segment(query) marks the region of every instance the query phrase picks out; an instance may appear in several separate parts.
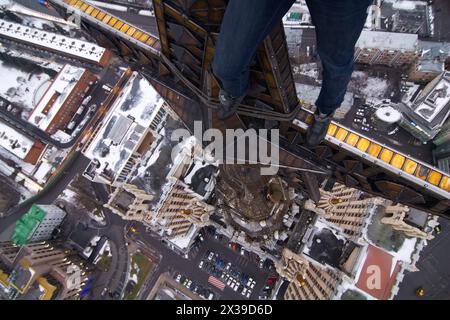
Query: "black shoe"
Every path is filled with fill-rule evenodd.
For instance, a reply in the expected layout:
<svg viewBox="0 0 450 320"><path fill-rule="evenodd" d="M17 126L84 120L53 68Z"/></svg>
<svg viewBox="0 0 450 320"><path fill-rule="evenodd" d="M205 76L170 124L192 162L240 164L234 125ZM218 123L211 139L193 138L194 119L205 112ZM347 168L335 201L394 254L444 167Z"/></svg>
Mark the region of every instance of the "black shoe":
<svg viewBox="0 0 450 320"><path fill-rule="evenodd" d="M316 111L314 114L314 118L313 122L309 128L306 135L306 145L309 147L314 147L318 145L322 142L326 135L328 127L332 119L333 115L323 116L319 115Z"/></svg>
<svg viewBox="0 0 450 320"><path fill-rule="evenodd" d="M225 91L221 89L220 89L219 93L219 97L220 105L217 113L219 119L223 120L229 117L235 113L238 107L241 103L245 95L237 98L232 96Z"/></svg>

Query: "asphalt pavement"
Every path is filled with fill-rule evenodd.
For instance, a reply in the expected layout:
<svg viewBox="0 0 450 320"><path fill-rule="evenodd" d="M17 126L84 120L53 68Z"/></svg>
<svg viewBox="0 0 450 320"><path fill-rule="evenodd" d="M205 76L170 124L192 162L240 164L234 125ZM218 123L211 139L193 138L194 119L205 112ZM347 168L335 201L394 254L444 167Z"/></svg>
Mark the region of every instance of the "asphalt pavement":
<svg viewBox="0 0 450 320"><path fill-rule="evenodd" d="M83 155L79 154L70 167L66 171L62 173L61 179L44 195L36 203L43 204L52 204L56 199L73 179L78 173L84 171L88 164L89 164L90 160ZM10 226L14 224L25 212L27 212L31 205L30 205L14 211L9 215L0 219L0 234L7 230L11 230Z"/></svg>
<svg viewBox="0 0 450 320"><path fill-rule="evenodd" d="M265 269L260 269L256 262L252 261L248 258L242 256L238 253L231 250L226 243L221 242L205 234L205 240L200 245L194 256L190 255L188 259L185 258L171 250L167 245L163 243L159 237L151 233L145 231L145 227L141 224L132 224L138 231L136 238L152 248L161 254L161 259L153 274L142 289L141 296L144 300L148 295L156 282L160 274L169 271L181 273L193 281L205 287L212 289L221 300L241 300L245 298L239 293L232 290L231 288L227 287L222 291L208 283L209 274L198 267L200 261L208 250L216 252L223 258L229 261L243 272L246 273L256 281L255 287L249 299L257 299L270 272Z"/></svg>
<svg viewBox="0 0 450 320"><path fill-rule="evenodd" d="M421 253L420 258L417 264L419 271L415 272L406 272L403 280L400 286L399 294L393 299L400 300L430 300L435 299L446 300L450 300L450 259L449 255L450 241L450 220L441 217L439 220L442 230L440 234L436 235L435 239L431 240ZM423 287L425 291L425 295L421 297L416 296L416 291L419 287Z"/></svg>

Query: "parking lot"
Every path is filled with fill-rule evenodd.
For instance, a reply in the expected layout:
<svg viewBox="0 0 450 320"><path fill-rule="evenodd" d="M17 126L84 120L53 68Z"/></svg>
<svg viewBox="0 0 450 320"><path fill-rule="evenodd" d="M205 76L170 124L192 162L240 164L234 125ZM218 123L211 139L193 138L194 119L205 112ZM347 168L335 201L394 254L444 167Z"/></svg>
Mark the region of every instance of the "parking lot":
<svg viewBox="0 0 450 320"><path fill-rule="evenodd" d="M243 298L249 298L257 282L249 275L241 271L239 267L235 266L229 261L221 257L218 253L208 250L205 254L203 258L199 263L199 268L207 272L211 277L207 279L211 284L222 290L227 286L237 293L240 293Z"/></svg>
<svg viewBox="0 0 450 320"><path fill-rule="evenodd" d="M186 287L190 291L204 299L211 300L215 299L219 299L220 296L212 291L212 290L206 287L201 284L194 281L181 273L175 272L173 275L175 281Z"/></svg>
<svg viewBox="0 0 450 320"><path fill-rule="evenodd" d="M257 255L244 249L238 244L230 242L225 236L216 233L210 229L203 229L202 233L194 244L190 254L198 271L196 278L201 279L209 285L220 297L220 299L248 299L255 300L270 294L275 282L275 269L272 260L260 261ZM211 281L211 276L224 284L223 288L217 281ZM207 259L211 254L211 260Z"/></svg>
<svg viewBox="0 0 450 320"><path fill-rule="evenodd" d="M228 300L239 300L248 299L257 300L262 293L268 279L273 277L276 272L273 265L268 261L260 263L256 254L244 250L243 256L242 251L239 245L230 244L230 240L225 237L214 232L207 232L208 228L202 229L201 234L195 241L186 257L172 250L158 238L152 237L149 233L145 232L145 227L138 225L133 226L138 230L134 235L144 245L148 246L161 253L162 257L154 272L145 286L143 296L147 296L155 282L161 273L169 271L172 278L176 279L180 275L179 281L180 285L189 286L189 290L195 291L196 286L199 293L209 299L210 293L201 291L210 290L213 294L213 299ZM219 283L212 281L211 274L198 266L208 251L213 252L218 254L222 260L229 262L236 269L252 278L255 282L253 290L251 290L250 297L247 299L247 292L243 297L242 292L234 291L235 284L233 289L225 283L222 289ZM269 288L264 295L270 294L271 287Z"/></svg>

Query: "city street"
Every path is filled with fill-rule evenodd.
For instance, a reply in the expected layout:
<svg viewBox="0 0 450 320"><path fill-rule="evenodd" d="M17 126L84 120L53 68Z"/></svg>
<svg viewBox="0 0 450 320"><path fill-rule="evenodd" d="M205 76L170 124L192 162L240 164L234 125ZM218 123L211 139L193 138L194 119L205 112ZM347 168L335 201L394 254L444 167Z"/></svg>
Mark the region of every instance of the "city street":
<svg viewBox="0 0 450 320"><path fill-rule="evenodd" d="M87 166L89 164L90 160L83 155L80 154L73 162L69 169L62 173L61 179L44 195L40 198L37 202L41 204L52 204L56 199L73 179L78 173L83 171ZM31 205L29 205L13 212L9 215L5 217L0 219L0 233L1 239L5 237L1 234L6 230L11 230L10 226L14 224L24 213L28 211L28 210Z"/></svg>

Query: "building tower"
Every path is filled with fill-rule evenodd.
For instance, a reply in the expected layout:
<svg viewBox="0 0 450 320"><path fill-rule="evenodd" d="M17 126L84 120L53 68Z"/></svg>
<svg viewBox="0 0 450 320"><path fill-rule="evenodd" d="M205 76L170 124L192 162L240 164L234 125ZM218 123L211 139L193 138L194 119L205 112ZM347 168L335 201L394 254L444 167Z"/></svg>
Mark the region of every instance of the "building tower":
<svg viewBox="0 0 450 320"><path fill-rule="evenodd" d="M149 212L149 203L154 197L143 190L134 185L130 184L125 184L116 189L111 195L107 204L104 205L104 206L120 216L125 220L131 220L142 221Z"/></svg>
<svg viewBox="0 0 450 320"><path fill-rule="evenodd" d="M388 205L385 210L385 216L381 220L382 223L389 225L391 225L393 229L403 232L406 236L419 238L429 240L433 239L434 237L433 235L422 230L418 227L408 223L404 220L407 219L411 209L409 207L401 205Z"/></svg>
<svg viewBox="0 0 450 320"><path fill-rule="evenodd" d="M202 197L196 193L187 185L182 181L172 177L168 179L173 180L173 185L154 216L155 220L166 229L169 237L173 238L186 235L193 224L201 226L205 224L209 220L209 216L214 209L214 207L204 202Z"/></svg>
<svg viewBox="0 0 450 320"><path fill-rule="evenodd" d="M282 258L276 264L276 269L279 274L287 279L290 283L284 295L284 299L289 300L323 300L332 299L340 282L341 277L338 271L325 267L317 263L303 255L296 254L288 249L283 249Z"/></svg>
<svg viewBox="0 0 450 320"><path fill-rule="evenodd" d="M361 199L362 192L351 188L336 183L332 190L328 192L321 189L321 198L316 207L315 211L324 217L325 219L339 227L342 228L343 232L351 238L359 238L369 216L375 208L383 203L382 198L373 198Z"/></svg>

